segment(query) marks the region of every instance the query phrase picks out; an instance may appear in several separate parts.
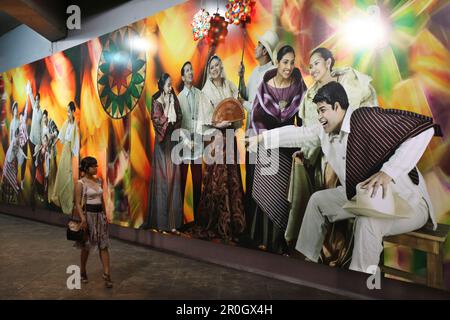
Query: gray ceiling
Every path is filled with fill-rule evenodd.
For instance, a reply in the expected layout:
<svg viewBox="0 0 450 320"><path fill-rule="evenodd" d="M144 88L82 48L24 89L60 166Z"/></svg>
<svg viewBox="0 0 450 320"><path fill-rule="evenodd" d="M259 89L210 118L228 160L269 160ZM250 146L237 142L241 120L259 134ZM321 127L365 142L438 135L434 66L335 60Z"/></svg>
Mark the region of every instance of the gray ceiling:
<svg viewBox="0 0 450 320"><path fill-rule="evenodd" d="M75 4L80 7L82 19L91 16L102 13L122 4L131 1L129 0L80 0L76 1L72 0L48 0L44 1L40 0L33 0L34 5L42 8L43 10L56 17L62 17L64 20L67 16L66 9L68 5ZM2 1L0 0L0 37L18 26L22 24L22 23L12 16L2 10ZM25 0L17 0L18 2Z"/></svg>
<svg viewBox="0 0 450 320"><path fill-rule="evenodd" d="M20 25L21 23L14 18L5 13L1 11L0 12L0 36L1 36L6 33Z"/></svg>

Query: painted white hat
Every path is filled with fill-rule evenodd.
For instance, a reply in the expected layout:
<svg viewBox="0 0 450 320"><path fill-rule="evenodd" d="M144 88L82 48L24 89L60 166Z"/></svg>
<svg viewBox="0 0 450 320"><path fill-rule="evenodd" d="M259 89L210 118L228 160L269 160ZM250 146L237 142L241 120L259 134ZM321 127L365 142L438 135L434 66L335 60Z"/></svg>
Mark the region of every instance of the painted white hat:
<svg viewBox="0 0 450 320"><path fill-rule="evenodd" d="M279 41L279 38L277 34L272 30L267 30L262 36L258 37L258 41L262 44L267 51L272 61L273 61L273 53Z"/></svg>
<svg viewBox="0 0 450 320"><path fill-rule="evenodd" d="M346 203L343 208L356 215L378 218L394 219L397 218L410 218L413 210L408 203L396 194L392 192L392 189L389 185L386 192L385 198L382 197L382 188L379 189L374 197L371 197L372 190L366 189L361 189L361 183L356 186L356 197Z"/></svg>

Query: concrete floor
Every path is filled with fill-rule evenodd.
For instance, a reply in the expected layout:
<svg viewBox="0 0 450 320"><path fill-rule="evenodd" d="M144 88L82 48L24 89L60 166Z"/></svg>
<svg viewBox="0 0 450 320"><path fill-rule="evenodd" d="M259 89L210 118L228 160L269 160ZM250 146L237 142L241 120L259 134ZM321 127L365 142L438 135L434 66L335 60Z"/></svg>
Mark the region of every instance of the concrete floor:
<svg viewBox="0 0 450 320"><path fill-rule="evenodd" d="M111 253L112 276L114 283L114 289L106 289L101 278L101 264L97 253L92 253L88 262L89 284L83 284L80 290L69 290L66 286L67 277L66 268L70 265L79 265L79 251L72 247L72 242L66 240L64 228L0 214L0 299L212 299L253 299L257 300L276 299L342 299L346 297L265 277L194 260L113 239Z"/></svg>

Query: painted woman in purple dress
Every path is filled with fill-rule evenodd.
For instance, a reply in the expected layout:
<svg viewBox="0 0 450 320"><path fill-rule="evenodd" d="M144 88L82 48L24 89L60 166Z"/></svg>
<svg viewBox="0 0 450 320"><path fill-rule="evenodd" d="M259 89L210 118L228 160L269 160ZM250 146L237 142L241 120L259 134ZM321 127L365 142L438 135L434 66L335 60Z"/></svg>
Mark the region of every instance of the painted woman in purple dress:
<svg viewBox="0 0 450 320"><path fill-rule="evenodd" d="M253 197L257 205L251 229L251 236L260 249L282 254L287 253L287 244L284 236L289 218L290 205L287 199L287 192L289 188L289 180L291 171L292 155L297 149L285 148L271 150L267 153L258 151L258 161L255 167L253 190ZM259 88L253 105L251 126L256 133L288 125L302 125L302 121L298 116L299 106L306 87L299 69L295 67L295 52L291 46L285 45L279 49L276 56L278 68L267 71ZM269 160L269 154L271 160L277 159L279 168L270 175L263 173L267 167L265 160Z"/></svg>

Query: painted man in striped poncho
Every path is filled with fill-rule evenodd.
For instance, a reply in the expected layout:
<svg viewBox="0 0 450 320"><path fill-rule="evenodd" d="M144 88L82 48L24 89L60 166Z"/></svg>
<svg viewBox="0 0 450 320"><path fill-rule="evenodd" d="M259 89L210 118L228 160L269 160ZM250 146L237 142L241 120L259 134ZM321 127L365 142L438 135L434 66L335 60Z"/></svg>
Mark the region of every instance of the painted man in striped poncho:
<svg viewBox="0 0 450 320"><path fill-rule="evenodd" d="M424 180L416 166L434 134L440 134L439 127L434 124L431 118L410 112L392 109L372 108L360 108L354 111L348 104L348 99L344 89L338 82L330 82L321 88L314 97L320 124L312 127L301 127L287 126L268 131L248 140L251 149L258 143L268 149L283 147L300 147L313 144L320 146L331 166L337 174L341 185L336 188L319 191L311 196L306 209L296 247L308 260L318 262L325 234L327 220L331 222L352 218L356 218L354 245L350 269L365 272L373 265L377 266L382 249L382 240L383 236L405 233L420 228L430 219L436 227L434 213ZM362 183L362 188L367 189L372 197L381 192L385 195L389 191L406 201L413 211L410 217L405 219L384 219L366 216L357 216L342 207L355 196L357 183Z"/></svg>

